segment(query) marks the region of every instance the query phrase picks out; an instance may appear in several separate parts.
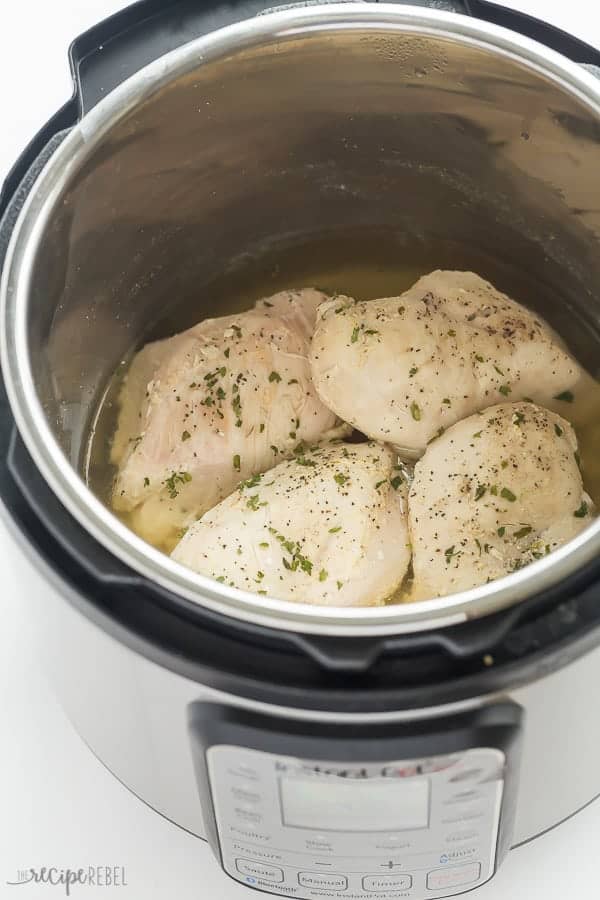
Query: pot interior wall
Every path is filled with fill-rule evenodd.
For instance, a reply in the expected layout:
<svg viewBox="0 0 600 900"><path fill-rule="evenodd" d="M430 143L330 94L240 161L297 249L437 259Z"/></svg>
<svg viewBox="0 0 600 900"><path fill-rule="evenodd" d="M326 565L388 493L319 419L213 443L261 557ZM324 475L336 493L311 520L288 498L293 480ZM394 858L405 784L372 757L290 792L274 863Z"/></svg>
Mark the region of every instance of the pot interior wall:
<svg viewBox="0 0 600 900"><path fill-rule="evenodd" d="M340 28L295 35L203 64L171 83L124 117L108 132L66 188L40 245L32 286L29 337L39 394L54 431L73 465L81 466L86 436L94 411L112 373L129 352L146 339L227 310L223 278L243 284L245 271L299 243L347 243L354 257L376 235L397 254L399 270L430 245L451 247L440 266L476 269L546 317L594 374L598 358L600 194L598 167L600 123L583 103L515 60L444 37L390 31ZM273 290L286 283L285 265Z"/></svg>

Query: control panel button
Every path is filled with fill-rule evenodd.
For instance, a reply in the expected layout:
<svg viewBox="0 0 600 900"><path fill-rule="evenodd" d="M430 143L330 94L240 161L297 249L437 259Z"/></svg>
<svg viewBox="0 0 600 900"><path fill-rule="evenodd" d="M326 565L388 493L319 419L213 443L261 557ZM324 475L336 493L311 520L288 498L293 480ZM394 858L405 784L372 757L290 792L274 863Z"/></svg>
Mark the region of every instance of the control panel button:
<svg viewBox="0 0 600 900"><path fill-rule="evenodd" d="M272 840L272 835L257 831L238 827L230 825L228 830L234 835L239 835L254 842L266 843Z"/></svg>
<svg viewBox="0 0 600 900"><path fill-rule="evenodd" d="M234 810L237 819L241 820L248 824L260 824L263 818L261 814L254 811L251 807L249 808L238 806Z"/></svg>
<svg viewBox="0 0 600 900"><path fill-rule="evenodd" d="M452 805L461 803L465 803L480 799L484 796L481 791L472 789L470 790L463 790L452 795L443 801L444 805Z"/></svg>
<svg viewBox="0 0 600 900"><path fill-rule="evenodd" d="M318 837L320 838L306 839L304 844L307 850L318 853L333 851L333 846L330 840Z"/></svg>
<svg viewBox="0 0 600 900"><path fill-rule="evenodd" d="M284 881L284 873L281 868L261 863L256 861L239 858L235 861L237 870L244 875L276 883L280 883Z"/></svg>
<svg viewBox="0 0 600 900"><path fill-rule="evenodd" d="M256 770L248 766L244 766L240 765L235 768L231 767L227 769L227 775L237 779L243 779L254 782L260 781L260 775Z"/></svg>
<svg viewBox="0 0 600 900"><path fill-rule="evenodd" d="M469 823L484 818L486 813L484 809L477 808L475 809L469 809L450 817L442 818L441 821L442 825Z"/></svg>
<svg viewBox="0 0 600 900"><path fill-rule="evenodd" d="M446 835L446 843L457 843L465 841L472 840L478 837L478 832L474 830L465 830L459 831L452 832Z"/></svg>
<svg viewBox="0 0 600 900"><path fill-rule="evenodd" d="M457 772L456 774L448 780L453 783L474 780L482 775L484 770L481 768L472 768Z"/></svg>
<svg viewBox="0 0 600 900"><path fill-rule="evenodd" d="M348 880L345 876L333 873L298 872L298 881L300 885L306 887L339 891L347 890L348 885Z"/></svg>
<svg viewBox="0 0 600 900"><path fill-rule="evenodd" d="M412 887L413 876L406 874L400 875L376 875L364 876L362 880L363 889L368 892L373 892L389 890L404 890Z"/></svg>
<svg viewBox="0 0 600 900"><path fill-rule="evenodd" d="M471 884L479 879L481 874L481 864L477 862L456 866L452 866L447 868L434 870L428 873L427 878L427 888L430 890L438 890Z"/></svg>
<svg viewBox="0 0 600 900"><path fill-rule="evenodd" d="M231 791L232 795L238 801L251 804L258 803L262 800L261 795L257 792L249 790L247 786L242 787L233 787Z"/></svg>

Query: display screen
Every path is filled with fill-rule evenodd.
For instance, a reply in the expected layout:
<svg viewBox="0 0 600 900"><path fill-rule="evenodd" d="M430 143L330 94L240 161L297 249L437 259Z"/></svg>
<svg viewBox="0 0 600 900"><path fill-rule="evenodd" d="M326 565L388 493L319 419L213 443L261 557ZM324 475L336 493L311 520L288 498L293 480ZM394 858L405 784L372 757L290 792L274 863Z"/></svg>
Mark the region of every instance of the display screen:
<svg viewBox="0 0 600 900"><path fill-rule="evenodd" d="M283 776L280 780L280 790L283 824L292 827L320 830L351 831L393 831L426 828L429 823L429 783L428 778L347 780L324 781L316 777L296 776Z"/></svg>

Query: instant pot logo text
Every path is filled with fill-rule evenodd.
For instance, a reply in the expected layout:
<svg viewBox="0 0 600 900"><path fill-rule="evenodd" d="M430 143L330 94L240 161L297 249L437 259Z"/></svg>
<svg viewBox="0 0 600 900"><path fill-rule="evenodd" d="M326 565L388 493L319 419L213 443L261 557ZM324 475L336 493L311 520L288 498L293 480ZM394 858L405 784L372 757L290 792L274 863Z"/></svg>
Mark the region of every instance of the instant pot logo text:
<svg viewBox="0 0 600 900"><path fill-rule="evenodd" d="M16 886L29 884L50 886L62 889L61 893L69 897L75 887L100 887L115 888L127 886L125 868L121 866L89 866L74 869L53 867L29 868L17 871L16 877L6 882L7 885Z"/></svg>
<svg viewBox="0 0 600 900"><path fill-rule="evenodd" d="M279 771L297 775L328 776L350 779L389 778L405 778L423 774L427 771L431 771L431 767L427 767L420 763L408 764L400 766L396 765L372 766L368 767L360 766L353 767L316 764L288 764L277 760L275 768Z"/></svg>

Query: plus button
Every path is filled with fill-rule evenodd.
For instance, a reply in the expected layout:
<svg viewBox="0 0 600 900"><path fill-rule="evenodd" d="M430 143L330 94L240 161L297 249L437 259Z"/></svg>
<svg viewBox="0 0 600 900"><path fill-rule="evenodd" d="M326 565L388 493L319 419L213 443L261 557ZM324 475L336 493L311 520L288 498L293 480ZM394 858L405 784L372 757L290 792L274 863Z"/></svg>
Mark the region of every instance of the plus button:
<svg viewBox="0 0 600 900"><path fill-rule="evenodd" d="M398 866L402 866L402 863L395 863L391 860L387 862L379 865L381 866L379 867L384 867L390 869L390 870Z"/></svg>

